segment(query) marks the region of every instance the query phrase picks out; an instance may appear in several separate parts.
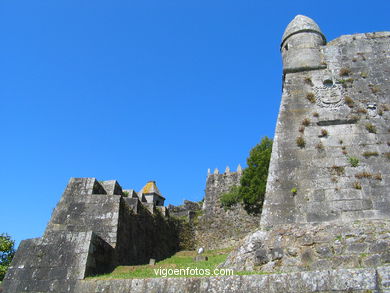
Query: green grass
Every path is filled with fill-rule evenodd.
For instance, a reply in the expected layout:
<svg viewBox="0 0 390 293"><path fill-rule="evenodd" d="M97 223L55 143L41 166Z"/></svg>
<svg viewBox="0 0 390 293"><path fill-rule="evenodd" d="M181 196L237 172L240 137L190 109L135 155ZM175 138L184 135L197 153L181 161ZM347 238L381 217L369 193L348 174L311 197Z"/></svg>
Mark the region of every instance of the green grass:
<svg viewBox="0 0 390 293"><path fill-rule="evenodd" d="M171 257L158 262L154 265L121 266L117 267L114 271L108 274L90 277L86 278L89 280L123 279L140 278L149 278L164 277L156 274L155 270L162 269L187 269L188 266L191 269L204 270L208 269L212 273L217 266L225 261L232 248L228 249L223 249L206 251L203 255L208 257L208 261L202 261L196 262L192 259L198 254L194 251L181 251L172 256ZM183 275L181 276L169 275L169 277L201 277L207 275L201 274L192 274L190 275ZM239 272L244 274L247 272Z"/></svg>

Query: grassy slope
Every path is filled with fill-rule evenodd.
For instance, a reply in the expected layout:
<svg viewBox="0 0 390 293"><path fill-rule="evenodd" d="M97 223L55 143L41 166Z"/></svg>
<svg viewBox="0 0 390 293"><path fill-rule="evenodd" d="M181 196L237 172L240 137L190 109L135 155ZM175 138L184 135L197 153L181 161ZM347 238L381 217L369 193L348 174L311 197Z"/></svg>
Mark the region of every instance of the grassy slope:
<svg viewBox="0 0 390 293"><path fill-rule="evenodd" d="M198 270L202 269L204 270L208 269L212 272L215 268L225 260L231 249L224 249L220 250L213 250L205 252L203 255L208 257L208 261L202 261L196 262L192 259L196 256L196 251L180 251L171 257L158 262L157 262L155 266L148 265L128 266L118 266L112 273L88 278L89 279L117 279L140 278L155 278L160 276L156 274L154 270L159 268L166 269L185 269L189 267L193 269L197 268ZM198 277L205 276L200 274L196 275L191 274L191 276L180 276L183 277ZM172 278L176 276L168 276Z"/></svg>

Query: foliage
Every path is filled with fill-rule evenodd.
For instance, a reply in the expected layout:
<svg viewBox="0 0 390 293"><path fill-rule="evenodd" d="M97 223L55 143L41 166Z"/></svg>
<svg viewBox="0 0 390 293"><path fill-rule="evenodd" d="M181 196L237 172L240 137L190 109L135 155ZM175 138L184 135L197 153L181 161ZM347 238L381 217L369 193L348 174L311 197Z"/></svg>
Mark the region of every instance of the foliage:
<svg viewBox="0 0 390 293"><path fill-rule="evenodd" d="M248 213L253 214L261 213L266 187L267 178L272 149L272 140L267 137L264 137L259 144L256 145L250 152L247 162L248 167L244 170L241 179L241 186L239 192L245 209Z"/></svg>
<svg viewBox="0 0 390 293"><path fill-rule="evenodd" d="M300 136L296 138L296 143L298 147L303 148L305 147L306 143L303 137L301 136Z"/></svg>
<svg viewBox="0 0 390 293"><path fill-rule="evenodd" d="M315 95L312 93L307 93L306 98L310 103L314 103L316 102Z"/></svg>
<svg viewBox="0 0 390 293"><path fill-rule="evenodd" d="M9 235L5 234L1 234L0 237L0 281L2 281L15 253L14 246L14 242Z"/></svg>
<svg viewBox="0 0 390 293"><path fill-rule="evenodd" d="M379 155L378 152L374 151L367 151L362 154L365 158L368 158L372 156L377 156Z"/></svg>
<svg viewBox="0 0 390 293"><path fill-rule="evenodd" d="M368 132L372 133L376 133L376 129L375 125L371 124L372 123L367 123L365 126L368 131Z"/></svg>
<svg viewBox="0 0 390 293"><path fill-rule="evenodd" d="M361 190L362 188L361 184L359 183L361 182L356 181L354 182L353 183L353 187L358 190Z"/></svg>
<svg viewBox="0 0 390 293"><path fill-rule="evenodd" d="M250 152L247 162L248 167L244 169L242 177L241 176L240 186L236 187L232 187L230 191L221 196L221 204L226 210L238 203L241 203L246 211L250 214L257 214L261 212L265 194L268 171L272 148L272 140L267 137L264 137L259 144L256 145Z"/></svg>
<svg viewBox="0 0 390 293"><path fill-rule="evenodd" d="M351 165L353 167L357 167L359 164L359 159L355 157L348 157L348 161Z"/></svg>
<svg viewBox="0 0 390 293"><path fill-rule="evenodd" d="M240 187L238 186L232 186L229 192L223 194L220 199L221 206L226 210L231 208L231 207L235 205L241 201L240 191Z"/></svg>
<svg viewBox="0 0 390 293"><path fill-rule="evenodd" d="M354 102L352 98L348 96L345 96L344 99L345 105L346 103L348 107L352 108L354 106Z"/></svg>
<svg viewBox="0 0 390 293"><path fill-rule="evenodd" d="M294 187L291 189L291 193L295 196L297 193L297 189L298 188Z"/></svg>

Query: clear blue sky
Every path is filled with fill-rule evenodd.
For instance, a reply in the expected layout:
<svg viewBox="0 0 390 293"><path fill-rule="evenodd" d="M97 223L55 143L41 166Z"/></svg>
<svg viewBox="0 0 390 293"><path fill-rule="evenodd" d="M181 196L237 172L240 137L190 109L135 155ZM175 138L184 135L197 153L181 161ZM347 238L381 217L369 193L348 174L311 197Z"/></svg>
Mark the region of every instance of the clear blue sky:
<svg viewBox="0 0 390 293"><path fill-rule="evenodd" d="M156 180L161 191L167 198L167 203L180 204L183 199L202 200L207 170L217 167L223 171L228 164L233 170L240 163L244 166L249 150L264 136L273 136L281 92L281 60L279 52L280 39L286 26L296 14L304 14L315 19L329 41L343 34L389 30L390 1L304 1L154 0L125 1L41 0L0 0L0 123L1 127L0 166L1 189L0 232L7 232L18 242L24 238L40 237L70 177L95 177L101 180L117 179L123 187L139 190L148 180Z"/></svg>

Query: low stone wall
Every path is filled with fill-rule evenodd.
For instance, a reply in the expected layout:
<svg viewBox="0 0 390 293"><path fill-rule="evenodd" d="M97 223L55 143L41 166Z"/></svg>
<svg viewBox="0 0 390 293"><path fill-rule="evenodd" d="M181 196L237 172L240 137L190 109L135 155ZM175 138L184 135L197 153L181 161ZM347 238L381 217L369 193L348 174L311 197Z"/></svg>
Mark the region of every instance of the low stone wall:
<svg viewBox="0 0 390 293"><path fill-rule="evenodd" d="M128 292L137 293L150 292L148 293L193 292L224 292L228 293L235 292L249 293L253 292L276 293L337 292L347 292L351 293L358 292L364 293L375 292L390 292L390 267L380 267L376 269L372 268L368 269L347 269L293 273L285 274L253 275L220 277L200 278L137 279L105 280L88 280L78 281L76 285L76 292L86 292L123 293Z"/></svg>

